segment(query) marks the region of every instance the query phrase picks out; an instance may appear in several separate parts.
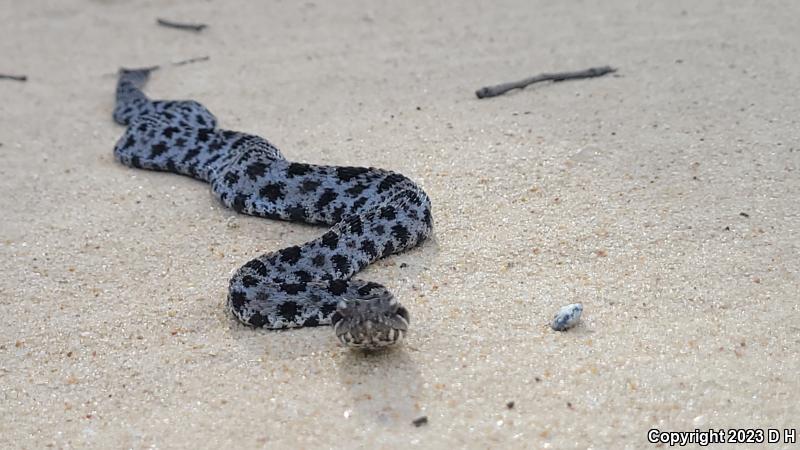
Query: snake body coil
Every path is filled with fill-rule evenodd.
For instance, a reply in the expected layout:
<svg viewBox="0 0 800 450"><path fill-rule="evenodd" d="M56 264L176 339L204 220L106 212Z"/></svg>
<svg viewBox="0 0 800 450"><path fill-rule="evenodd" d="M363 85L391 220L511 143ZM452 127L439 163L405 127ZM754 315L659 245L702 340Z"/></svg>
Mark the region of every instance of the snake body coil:
<svg viewBox="0 0 800 450"><path fill-rule="evenodd" d="M408 328L409 314L383 285L351 277L375 260L417 246L432 234L432 224L430 199L419 186L401 174L374 168L326 166L287 161L276 147L261 137L217 128L217 120L204 106L194 101L151 101L141 90L152 69L121 70L117 86L113 120L128 127L113 149L116 159L129 167L178 173L211 183L212 192L222 203L238 212L261 217L327 225L331 228L318 238L299 246L293 246L259 256L239 268L230 280L227 305L238 320L248 325L276 329L333 324L337 337L347 346L372 348L395 344L402 339Z"/></svg>

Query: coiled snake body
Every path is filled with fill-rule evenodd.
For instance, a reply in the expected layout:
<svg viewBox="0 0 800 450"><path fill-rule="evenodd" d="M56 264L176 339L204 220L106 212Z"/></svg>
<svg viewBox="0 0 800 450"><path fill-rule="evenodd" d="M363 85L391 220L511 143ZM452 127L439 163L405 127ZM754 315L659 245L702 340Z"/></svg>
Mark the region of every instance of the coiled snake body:
<svg viewBox="0 0 800 450"><path fill-rule="evenodd" d="M257 257L238 269L230 281L227 305L236 318L247 325L276 329L333 324L338 339L347 346L372 348L395 344L402 340L408 328L409 314L383 285L351 278L356 273L377 259L412 248L432 235L431 201L421 188L401 174L374 168L325 166L287 161L276 147L261 137L217 128L217 120L204 106L194 101L150 101L141 90L152 69L120 70L113 119L128 128L113 149L116 159L129 167L178 173L208 182L214 195L225 205L241 213L262 217L328 225L332 227L318 238L299 246L292 246Z"/></svg>

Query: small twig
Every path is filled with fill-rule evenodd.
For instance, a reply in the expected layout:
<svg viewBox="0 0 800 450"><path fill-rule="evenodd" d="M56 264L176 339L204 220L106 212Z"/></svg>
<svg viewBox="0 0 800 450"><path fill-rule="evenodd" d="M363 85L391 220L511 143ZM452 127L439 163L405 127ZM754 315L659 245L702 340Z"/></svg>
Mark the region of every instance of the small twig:
<svg viewBox="0 0 800 450"><path fill-rule="evenodd" d="M209 25L200 23L199 24L185 23L181 23L168 20L160 18L157 18L157 24L162 26L179 29L192 31L199 32L206 28Z"/></svg>
<svg viewBox="0 0 800 450"><path fill-rule="evenodd" d="M476 91L476 95L479 99L497 96L514 89L520 89L534 83L545 81L551 81L556 82L573 79L577 79L597 77L616 72L616 69L609 66L595 67L580 71L553 73L544 73L520 81L512 82L491 86L483 87Z"/></svg>
<svg viewBox="0 0 800 450"><path fill-rule="evenodd" d="M171 62L166 64L160 65L155 65L147 67L130 69L131 68L121 68L121 70L141 70L154 71L159 69L165 66L180 66L197 62L208 61L211 58L208 56L202 56L200 57L195 57L175 62ZM102 75L102 77L115 77L120 74L117 72L109 72Z"/></svg>
<svg viewBox="0 0 800 450"><path fill-rule="evenodd" d="M203 56L199 57L196 57L172 63L170 64L174 66L179 66L193 63L198 62L206 61L209 60L209 56Z"/></svg>
<svg viewBox="0 0 800 450"><path fill-rule="evenodd" d="M422 417L417 418L412 421L412 424L417 427L419 427L428 423L428 420L427 416L420 416Z"/></svg>
<svg viewBox="0 0 800 450"><path fill-rule="evenodd" d="M16 75L0 74L0 79L5 79L23 82L27 81L27 76L25 75Z"/></svg>

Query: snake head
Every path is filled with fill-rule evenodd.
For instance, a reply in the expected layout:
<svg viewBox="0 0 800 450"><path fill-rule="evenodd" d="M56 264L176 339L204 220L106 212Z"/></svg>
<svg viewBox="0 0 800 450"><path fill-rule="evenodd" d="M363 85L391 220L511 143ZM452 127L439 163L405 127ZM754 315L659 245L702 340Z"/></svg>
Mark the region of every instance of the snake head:
<svg viewBox="0 0 800 450"><path fill-rule="evenodd" d="M354 348L375 349L395 345L401 342L408 329L409 321L409 313L394 297L387 289L381 289L378 293L374 290L367 294L344 300L338 303L336 312L331 317L332 324L338 339L346 346Z"/></svg>

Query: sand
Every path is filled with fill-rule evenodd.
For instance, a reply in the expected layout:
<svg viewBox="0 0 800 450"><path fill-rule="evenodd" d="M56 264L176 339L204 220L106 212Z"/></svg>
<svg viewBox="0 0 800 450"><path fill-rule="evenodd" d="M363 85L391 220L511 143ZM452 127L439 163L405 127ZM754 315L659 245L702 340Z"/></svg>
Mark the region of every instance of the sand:
<svg viewBox="0 0 800 450"><path fill-rule="evenodd" d="M800 320L798 271L800 167L798 2L468 2L374 2L118 1L8 1L0 10L0 73L28 74L28 82L0 82L0 448L421 448L648 448L648 429L797 428L800 414ZM123 130L110 120L117 67L161 64L203 55L210 60L156 71L146 91L156 98L197 98L219 117L224 127L267 136L291 159L316 163L377 166L401 172L422 184L434 203L435 238L418 249L374 264L362 276L388 285L412 314L412 332L402 349L367 357L342 348L327 327L280 332L246 329L222 309L231 271L256 255L317 237L321 228L236 215L213 200L206 184L185 177L126 168L113 160L112 146ZM607 64L620 68L616 76L535 86L485 101L474 98L476 88L549 71L582 69ZM580 326L559 334L547 324L561 306L578 301L585 307ZM210 24L201 34L158 27L156 17ZM428 424L411 425L421 415Z"/></svg>

